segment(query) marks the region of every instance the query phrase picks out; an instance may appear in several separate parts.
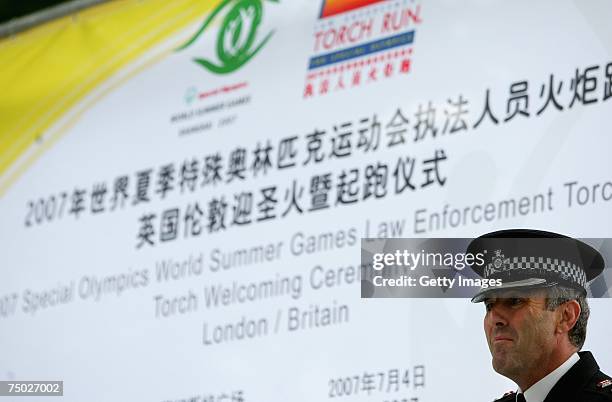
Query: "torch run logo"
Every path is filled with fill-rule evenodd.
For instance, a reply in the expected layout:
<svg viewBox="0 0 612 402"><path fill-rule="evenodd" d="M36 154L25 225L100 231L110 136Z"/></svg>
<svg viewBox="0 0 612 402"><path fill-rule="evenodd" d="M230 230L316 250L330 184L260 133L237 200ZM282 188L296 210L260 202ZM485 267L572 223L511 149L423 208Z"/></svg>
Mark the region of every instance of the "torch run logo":
<svg viewBox="0 0 612 402"><path fill-rule="evenodd" d="M217 34L215 51L218 60L214 61L199 57L192 60L214 74L226 74L231 73L239 69L258 53L271 37L275 31L269 32L264 38L258 41L258 29L263 17L263 1L278 3L280 0L223 0L211 13L194 36L176 50L180 51L189 47L195 43L201 35L205 34L216 17L223 18ZM225 12L225 17L219 16Z"/></svg>
<svg viewBox="0 0 612 402"><path fill-rule="evenodd" d="M338 91L349 90L364 85L369 85L385 79L394 79L410 73L416 32L422 21L420 4L418 0L389 1L375 0L322 0L322 6L318 21L315 26L313 37L313 49L308 64L303 97L310 98Z"/></svg>

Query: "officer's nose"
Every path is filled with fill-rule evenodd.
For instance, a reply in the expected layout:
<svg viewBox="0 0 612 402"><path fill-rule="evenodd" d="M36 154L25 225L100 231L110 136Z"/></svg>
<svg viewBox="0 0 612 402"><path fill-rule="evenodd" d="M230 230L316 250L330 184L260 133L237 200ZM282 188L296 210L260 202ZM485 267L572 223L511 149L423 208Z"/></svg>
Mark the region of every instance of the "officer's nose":
<svg viewBox="0 0 612 402"><path fill-rule="evenodd" d="M489 310L485 318L485 322L489 325L498 327L502 327L508 325L507 317L506 317L502 308L496 303L489 307Z"/></svg>

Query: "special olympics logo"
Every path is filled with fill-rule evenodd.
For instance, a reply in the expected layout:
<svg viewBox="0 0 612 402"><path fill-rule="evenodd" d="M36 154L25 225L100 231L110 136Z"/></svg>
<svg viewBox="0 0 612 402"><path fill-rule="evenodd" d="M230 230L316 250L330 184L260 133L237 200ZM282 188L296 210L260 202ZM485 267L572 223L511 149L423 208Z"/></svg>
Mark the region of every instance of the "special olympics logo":
<svg viewBox="0 0 612 402"><path fill-rule="evenodd" d="M271 37L275 31L269 32L262 40L257 43L258 29L263 17L263 0L223 0L212 12L195 35L176 50L179 51L189 47L208 29L214 19L226 9L228 9L218 31L215 49L218 63L202 58L194 58L194 61L214 74L228 74L240 68L258 53ZM277 3L280 0L266 0Z"/></svg>

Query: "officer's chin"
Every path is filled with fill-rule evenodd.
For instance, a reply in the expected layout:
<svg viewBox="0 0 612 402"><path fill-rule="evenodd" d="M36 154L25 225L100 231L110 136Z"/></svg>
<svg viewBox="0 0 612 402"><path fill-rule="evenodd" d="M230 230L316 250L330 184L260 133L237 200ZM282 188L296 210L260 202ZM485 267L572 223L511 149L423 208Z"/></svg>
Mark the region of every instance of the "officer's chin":
<svg viewBox="0 0 612 402"><path fill-rule="evenodd" d="M513 359L511 354L506 351L500 351L492 355L492 366L494 370L501 375L509 378L513 378L513 373L514 375L520 365Z"/></svg>

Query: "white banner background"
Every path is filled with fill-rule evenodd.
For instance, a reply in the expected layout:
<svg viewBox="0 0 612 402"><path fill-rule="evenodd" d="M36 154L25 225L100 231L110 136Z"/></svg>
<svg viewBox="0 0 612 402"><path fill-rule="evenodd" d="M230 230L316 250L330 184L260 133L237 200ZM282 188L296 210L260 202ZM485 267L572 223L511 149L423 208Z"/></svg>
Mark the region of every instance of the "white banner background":
<svg viewBox="0 0 612 402"><path fill-rule="evenodd" d="M612 61L612 29L605 18L612 10L607 2L437 2L420 4L421 23L416 25L410 72L304 99L308 60L314 56L315 34L329 22L318 20L320 1L288 1L266 5L260 36L274 28L273 37L251 61L230 76L215 76L190 60L195 54L214 48L215 35L204 36L194 47L172 54L119 84L113 91L92 104L63 137L1 199L0 220L1 267L0 297L18 295L15 311L0 318L0 379L64 380L64 400L172 401L195 397L217 401L240 394L244 401L393 401L490 400L515 386L492 370L482 328L483 307L464 300L361 300L358 280L313 290L308 279L317 265L332 272L359 265L359 237L379 236L382 223L404 228L396 237L470 237L496 229L519 227L537 228L582 237L611 237L612 207L600 191L611 179L610 100L603 101L606 65ZM281 139L296 135L297 167L247 175L245 179L180 192L179 181L163 200L155 191L160 166L195 158L202 164L205 156L219 152L225 161L236 147L246 147L249 159L258 144L270 140L274 164ZM177 240L136 247L143 214L157 214L156 230L163 210L178 207L182 218L188 204L199 202L207 216L210 199L223 196L228 203L226 230L184 238L181 225ZM442 212L447 203L452 210L550 192L553 210L432 230L415 224L415 211ZM107 183L106 211L98 214L85 210L78 219L66 212L63 217L26 227L28 202L68 192L68 209L74 188L86 189L86 208L94 183ZM303 289L296 299L287 294L227 306L207 307L203 288L272 280L276 277L303 276ZM388 164L387 196L334 206L339 173L379 162ZM448 100L461 96L468 100L467 130L413 142L416 110L430 101L437 109L436 124L441 131ZM353 121L352 155L306 165L306 135L317 129L326 131L323 148L328 155L334 126ZM592 312L585 349L593 351L604 371L612 369L612 357L606 350L612 331L609 321L610 299L591 300ZM147 269L148 285L103 295L99 300L78 295L83 276L101 279ZM279 258L215 271L210 256L215 248L224 252L281 243ZM267 333L255 338L205 345L205 329L243 320L267 319ZM305 310L346 305L349 319L327 326L303 325L304 329L290 330L290 308ZM574 72L595 65L597 103L569 105ZM26 313L24 292L46 292L74 282L72 301ZM165 260L180 262L203 255L202 273L160 283L155 270ZM292 253L302 237L351 232L356 242L307 253ZM311 176L330 172L332 177L331 208L308 213ZM366 153L356 149L358 120L377 115L383 132L378 150ZM504 123L511 84L522 80L529 82L529 117L519 116ZM199 299L193 311L156 318L156 295L171 299L191 292ZM392 172L399 157L415 157L415 188L395 195ZM397 369L409 373L411 384L364 390L364 376ZM385 127L399 107L410 120L406 144L388 148ZM432 156L442 149L448 158L439 167L446 184L417 187L424 177L419 163ZM239 227L230 223L235 193L253 192L253 223ZM277 219L255 222L261 187L277 186ZM564 85L558 97L565 110L551 108L536 116L544 101L539 92L552 73ZM366 11L377 19L381 8L417 7L414 2L384 3L328 19L337 27ZM132 205L136 187L136 172L152 168L150 202ZM110 199L115 178L129 176L129 197L124 207L110 212ZM576 181L576 187L600 185L594 202L569 204L567 183ZM304 189L300 200L305 210L282 217L293 180ZM232 92L186 102L186 95L195 88L198 93L244 82L249 85ZM180 123L171 123L172 116L219 102L227 106ZM499 125L488 120L472 129L481 114L487 88ZM337 380L358 376L359 387L342 396ZM209 130L179 136L179 129L211 122ZM424 387L414 384L413 367L424 366ZM250 99L246 105L229 107L228 103L246 95ZM361 175L358 185L362 196L364 181ZM231 123L219 128L220 119Z"/></svg>

